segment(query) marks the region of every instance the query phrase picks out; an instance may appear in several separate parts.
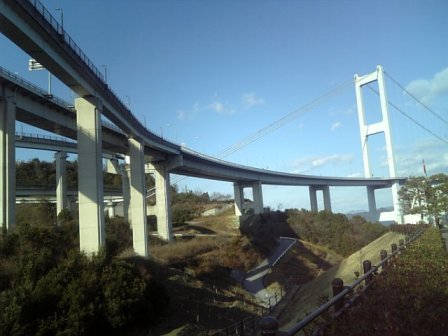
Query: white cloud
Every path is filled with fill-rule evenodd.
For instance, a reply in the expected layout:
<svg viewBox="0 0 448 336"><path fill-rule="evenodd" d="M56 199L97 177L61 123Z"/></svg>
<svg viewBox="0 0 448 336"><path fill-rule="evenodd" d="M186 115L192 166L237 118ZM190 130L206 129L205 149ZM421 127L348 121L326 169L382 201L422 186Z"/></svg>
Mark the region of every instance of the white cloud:
<svg viewBox="0 0 448 336"><path fill-rule="evenodd" d="M331 131L334 131L342 126L342 123L338 121L338 122L332 124L331 127Z"/></svg>
<svg viewBox="0 0 448 336"><path fill-rule="evenodd" d="M439 173L448 173L448 154L446 151L446 145L436 139L432 139L428 138L411 145L407 148L396 153L397 171L398 176L417 176L423 174L423 159L425 162L426 168L428 175L431 175Z"/></svg>
<svg viewBox="0 0 448 336"><path fill-rule="evenodd" d="M292 163L293 173L303 173L311 171L315 169L321 168L328 165L334 165L346 162L351 162L354 157L352 154L331 154L333 155L319 156L314 156L310 157L300 158L296 160Z"/></svg>
<svg viewBox="0 0 448 336"><path fill-rule="evenodd" d="M446 68L441 71L435 74L431 80L423 79L419 79L412 81L406 86L406 90L408 91L418 99L426 104L431 103L432 100L440 96L448 95L448 68Z"/></svg>
<svg viewBox="0 0 448 336"><path fill-rule="evenodd" d="M207 110L211 110L219 114L231 114L235 113L235 110L231 108L226 107L221 101L217 100L214 101L206 106L205 109Z"/></svg>
<svg viewBox="0 0 448 336"><path fill-rule="evenodd" d="M194 118L201 110L200 104L199 102L195 102L190 109L187 110L183 109L177 111L177 118L181 121L182 121Z"/></svg>
<svg viewBox="0 0 448 336"><path fill-rule="evenodd" d="M182 121L188 119L188 112L187 112L183 110L178 110L177 113L177 118Z"/></svg>
<svg viewBox="0 0 448 336"><path fill-rule="evenodd" d="M242 95L242 103L244 108L248 109L252 108L256 106L263 105L265 101L264 100L263 98L257 97L255 93L246 93Z"/></svg>
<svg viewBox="0 0 448 336"><path fill-rule="evenodd" d="M214 99L211 103L204 105L199 102L195 102L189 109L181 109L177 111L177 118L182 121L195 118L194 117L198 114L202 112L208 111L212 111L219 114L231 114L235 113L235 110L226 106L218 99L216 94Z"/></svg>

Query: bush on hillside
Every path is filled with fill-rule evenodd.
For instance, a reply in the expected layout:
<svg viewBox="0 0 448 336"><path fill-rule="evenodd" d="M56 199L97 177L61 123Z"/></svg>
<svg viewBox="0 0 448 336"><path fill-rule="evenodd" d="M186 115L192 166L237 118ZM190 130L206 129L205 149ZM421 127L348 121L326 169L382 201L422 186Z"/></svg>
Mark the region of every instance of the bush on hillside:
<svg viewBox="0 0 448 336"><path fill-rule="evenodd" d="M347 256L366 245L383 234L388 230L379 223L370 223L360 216L356 216L351 219L342 214L335 214L326 211L316 212L307 211L302 209L301 211L294 210L288 212L288 217L287 221L291 228L300 238L315 244L324 245L345 256Z"/></svg>
<svg viewBox="0 0 448 336"><path fill-rule="evenodd" d="M256 215L251 215L241 226L240 230L242 235L246 236L257 250L258 250L265 255L267 255L274 249L277 244L277 241L280 236L297 237L296 233L290 228L287 222L287 213L278 211L276 212L267 213Z"/></svg>
<svg viewBox="0 0 448 336"><path fill-rule="evenodd" d="M18 225L22 224L41 225L56 225L57 220L56 211L56 204L44 200L38 204L16 204L16 224Z"/></svg>
<svg viewBox="0 0 448 336"><path fill-rule="evenodd" d="M378 277L357 305L348 310L325 331L324 335L441 335L445 335L448 328L448 304L448 256L442 243L440 234L436 228L430 228L415 242L408 246L398 258L393 260L385 273Z"/></svg>
<svg viewBox="0 0 448 336"><path fill-rule="evenodd" d="M111 256L117 255L127 249L132 248L133 244L132 239L132 231L128 222L124 218L120 217L114 217L112 218L106 217L106 224L105 228L106 236L106 246L107 254Z"/></svg>
<svg viewBox="0 0 448 336"><path fill-rule="evenodd" d="M174 226L184 225L186 221L190 221L200 216L205 209L206 204L210 203L210 196L206 193L188 191L186 192L178 192L175 188L172 192L172 221Z"/></svg>
<svg viewBox="0 0 448 336"><path fill-rule="evenodd" d="M0 242L0 298L0 335L53 335L63 331L67 335L81 335L109 333L142 323L149 326L161 315L170 301L165 289L154 281L146 270L125 261L114 258L102 251L97 255L89 258L78 251L78 244L72 245L73 237L65 233L66 227L24 225L17 226L16 230L1 237ZM113 228L119 226L122 230L123 222L110 226L117 236L122 232Z"/></svg>

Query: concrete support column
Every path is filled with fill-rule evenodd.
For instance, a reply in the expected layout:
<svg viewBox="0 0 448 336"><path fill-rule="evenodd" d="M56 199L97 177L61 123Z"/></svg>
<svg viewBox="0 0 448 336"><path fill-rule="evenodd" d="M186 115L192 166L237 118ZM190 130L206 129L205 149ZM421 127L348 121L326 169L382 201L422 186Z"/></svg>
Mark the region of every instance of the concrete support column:
<svg viewBox="0 0 448 336"><path fill-rule="evenodd" d="M15 224L15 205L16 187L15 164L15 123L16 107L14 99L14 93L1 86L0 99L0 218L2 229L6 231L14 228Z"/></svg>
<svg viewBox="0 0 448 336"><path fill-rule="evenodd" d="M135 139L131 138L129 140L130 156L130 222L133 233L133 246L135 253L145 257L148 256L147 224L146 207L146 180L144 162L144 144Z"/></svg>
<svg viewBox="0 0 448 336"><path fill-rule="evenodd" d="M243 211L244 195L243 188L240 184L236 183L234 183L234 202L235 212L235 216L241 216L243 215Z"/></svg>
<svg viewBox="0 0 448 336"><path fill-rule="evenodd" d="M396 220L397 224L404 224L404 217L402 211L398 193L400 189L399 183L397 182L393 184L391 188L393 201L394 213Z"/></svg>
<svg viewBox="0 0 448 336"><path fill-rule="evenodd" d="M157 218L157 229L159 237L165 240L169 241L173 241L172 219L171 202L171 195L170 176L167 170L165 165L161 164L148 164L148 167L152 170L154 174L155 184L156 204L155 209L155 214Z"/></svg>
<svg viewBox="0 0 448 336"><path fill-rule="evenodd" d="M115 204L111 201L110 200L107 204L107 210L109 218L111 218L115 217Z"/></svg>
<svg viewBox="0 0 448 336"><path fill-rule="evenodd" d="M309 186L310 203L311 211L314 212L318 212L317 195L317 188L314 186Z"/></svg>
<svg viewBox="0 0 448 336"><path fill-rule="evenodd" d="M367 186L367 196L368 202L369 216L369 220L371 221L375 221L376 219L376 215L377 211L375 195L375 191L374 187L370 186Z"/></svg>
<svg viewBox="0 0 448 336"><path fill-rule="evenodd" d="M60 151L55 153L56 177L56 194L57 216L62 210L67 208L67 183L66 162L67 156L66 152Z"/></svg>
<svg viewBox="0 0 448 336"><path fill-rule="evenodd" d="M104 211L103 181L102 158L102 146L101 117L102 103L93 97L75 99L75 106L77 113L78 180L79 219L80 249L88 254L96 253L105 242Z"/></svg>
<svg viewBox="0 0 448 336"><path fill-rule="evenodd" d="M332 211L331 205L331 201L330 192L329 186L323 186L322 189L323 194L324 210L330 212Z"/></svg>
<svg viewBox="0 0 448 336"><path fill-rule="evenodd" d="M130 222L130 216L129 212L130 206L130 170L128 166L127 168L125 163L124 165L120 167L120 172L122 180L123 205L123 216L126 221Z"/></svg>
<svg viewBox="0 0 448 336"><path fill-rule="evenodd" d="M264 212L263 201L262 190L262 186L261 181L257 183L253 184L252 188L253 194L253 198L254 214L260 214Z"/></svg>

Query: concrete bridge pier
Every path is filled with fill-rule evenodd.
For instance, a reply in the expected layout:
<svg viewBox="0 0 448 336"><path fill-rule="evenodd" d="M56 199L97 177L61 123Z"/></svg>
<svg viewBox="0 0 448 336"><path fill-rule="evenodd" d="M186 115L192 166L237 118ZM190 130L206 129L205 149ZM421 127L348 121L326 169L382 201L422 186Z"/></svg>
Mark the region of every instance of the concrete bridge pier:
<svg viewBox="0 0 448 336"><path fill-rule="evenodd" d="M15 224L15 199L16 195L15 160L15 126L16 106L13 92L6 87L1 85L0 90L0 175L0 218L2 229L6 231L14 228Z"/></svg>
<svg viewBox="0 0 448 336"><path fill-rule="evenodd" d="M130 202L130 177L129 156L126 161L129 165L123 164L119 164L118 160L114 158L107 160L106 168L106 172L112 174L120 174L122 182L123 206L123 218L128 222L130 222L129 212ZM115 211L114 214L115 216Z"/></svg>
<svg viewBox="0 0 448 336"><path fill-rule="evenodd" d="M106 210L109 217L110 218L116 217L115 216L115 205L112 201L108 201L107 203Z"/></svg>
<svg viewBox="0 0 448 336"><path fill-rule="evenodd" d="M92 254L97 252L101 246L105 244L105 234L103 184L102 153L102 141L101 120L102 102L92 96L75 99L75 106L77 113L78 181L79 219L80 247L81 250L88 254Z"/></svg>
<svg viewBox="0 0 448 336"><path fill-rule="evenodd" d="M331 204L331 200L329 187L330 186L326 185L321 186L311 185L310 187L309 185L310 203L311 211L316 212L318 212L317 193L317 191L322 191L323 197L324 206L324 210L327 211L331 212L332 211Z"/></svg>
<svg viewBox="0 0 448 336"><path fill-rule="evenodd" d="M242 185L238 183L234 183L234 202L235 212L235 216L242 216L244 212L244 191Z"/></svg>
<svg viewBox="0 0 448 336"><path fill-rule="evenodd" d="M234 196L235 212L235 216L242 216L244 213L244 188L248 187L252 188L253 200L253 208L254 214L260 214L264 212L263 200L262 189L262 182L256 182L249 185L243 185L239 183L234 183Z"/></svg>
<svg viewBox="0 0 448 336"><path fill-rule="evenodd" d="M142 256L147 257L148 253L147 225L146 206L146 181L144 161L144 145L139 139L129 138L130 158L130 215L130 222L133 234L133 244L134 252Z"/></svg>
<svg viewBox="0 0 448 336"><path fill-rule="evenodd" d="M253 199L254 214L262 214L264 211L263 203L262 186L261 182L257 182L252 185Z"/></svg>
<svg viewBox="0 0 448 336"><path fill-rule="evenodd" d="M128 222L130 222L130 216L129 212L130 206L130 169L126 167L125 163L124 165L120 166L119 173L121 174L122 182L123 204L123 215L124 219Z"/></svg>
<svg viewBox="0 0 448 336"><path fill-rule="evenodd" d="M59 151L55 153L56 177L56 200L57 216L64 209L68 208L67 201L67 180L66 165L67 153L63 151Z"/></svg>
<svg viewBox="0 0 448 336"><path fill-rule="evenodd" d="M154 174L155 184L156 202L155 209L155 213L157 220L157 229L159 237L167 241L172 241L173 239L172 221L171 198L170 174L165 164L161 163L147 163L147 172Z"/></svg>
<svg viewBox="0 0 448 336"><path fill-rule="evenodd" d="M372 186L367 186L367 196L368 202L369 216L369 220L374 222L375 221L377 220L377 209L375 195L375 188Z"/></svg>

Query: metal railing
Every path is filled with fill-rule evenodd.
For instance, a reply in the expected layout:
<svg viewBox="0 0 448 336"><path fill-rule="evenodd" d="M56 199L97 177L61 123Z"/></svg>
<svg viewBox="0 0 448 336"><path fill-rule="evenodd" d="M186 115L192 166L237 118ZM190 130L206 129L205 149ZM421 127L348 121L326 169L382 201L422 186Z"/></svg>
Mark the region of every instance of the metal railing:
<svg viewBox="0 0 448 336"><path fill-rule="evenodd" d="M297 334L317 318L334 306L335 310L335 317L339 316L343 310L349 308L357 298L355 295L349 302L344 303L344 299L347 294L354 292L355 288L364 282L363 292L371 284L374 274L377 274L380 269L384 270L387 266L390 259L395 257L399 253L406 247L404 240L400 240L399 249L396 244L392 244L392 252L389 256L385 250L381 250L381 262L375 266L371 266L370 261L364 261L364 274L348 286L344 286L342 279L334 279L332 283L333 287L333 298L325 303L308 315L298 323L286 331L279 331L279 325L277 320L272 317L267 317L260 321L261 335L282 336L292 336ZM412 242L416 239L424 232L421 230L411 237L406 236L406 245Z"/></svg>
<svg viewBox="0 0 448 336"><path fill-rule="evenodd" d="M114 90L109 86L103 74L87 56L65 30L62 26L45 7L39 0L14 0L20 5L29 12L34 11L38 16L34 15L35 18L47 32L60 42L62 42L67 46L66 50L72 53L72 56L77 63L85 67L88 72L97 83L104 91L107 96L112 99L112 103L117 103L121 113L124 112L132 119L128 121L134 122L137 127L144 131L148 132L156 136L145 127L144 127ZM168 141L162 141L170 144L174 144Z"/></svg>
<svg viewBox="0 0 448 336"><path fill-rule="evenodd" d="M221 330L213 335L220 336L225 336L236 335L245 336L254 335L259 325L260 321L262 317L260 316L251 316L233 324L226 328Z"/></svg>
<svg viewBox="0 0 448 336"><path fill-rule="evenodd" d="M276 265L285 255L297 242L297 239L289 237L280 237L280 239L287 239L292 240L291 244L289 245L287 249L285 249L277 259L273 262L271 267L275 267Z"/></svg>
<svg viewBox="0 0 448 336"><path fill-rule="evenodd" d="M26 80L25 79L10 71L1 66L0 67L0 74L5 78L25 88L46 99L48 99L64 108L69 111L76 112L73 104L66 101L52 94L50 99L48 96L48 92L31 82ZM125 133L117 126L108 120L102 119L101 121L102 125L113 130L123 134Z"/></svg>
<svg viewBox="0 0 448 336"><path fill-rule="evenodd" d="M15 134L16 138L23 139L21 138L41 139L53 141L62 142L70 144L76 144L76 141L63 137L59 136L45 135L36 133L20 132L16 132Z"/></svg>
<svg viewBox="0 0 448 336"><path fill-rule="evenodd" d="M32 5L34 8L41 16L50 26L64 41L72 50L84 63L96 77L106 84L104 76L102 73L87 56L64 29L62 25L53 16L45 7L39 0L17 0L15 1L21 4L25 1Z"/></svg>
<svg viewBox="0 0 448 336"><path fill-rule="evenodd" d="M45 7L39 0L16 0L14 1L31 14L40 25L44 29L59 42L63 44L64 48L79 65L86 67L87 72L102 90L111 104L117 106L120 114L126 114L125 118L139 131L145 136L150 137L155 137L159 143L165 144L178 150L179 145L173 142L164 139L158 136L139 121L126 104L112 88L108 84L104 75L87 56L65 30L62 26Z"/></svg>
<svg viewBox="0 0 448 336"><path fill-rule="evenodd" d="M48 91L44 90L38 86L28 81L14 73L0 66L0 73L6 78L26 88L40 96L44 98L48 99L69 110L72 110L72 105L66 101L51 94L51 98L48 98Z"/></svg>

